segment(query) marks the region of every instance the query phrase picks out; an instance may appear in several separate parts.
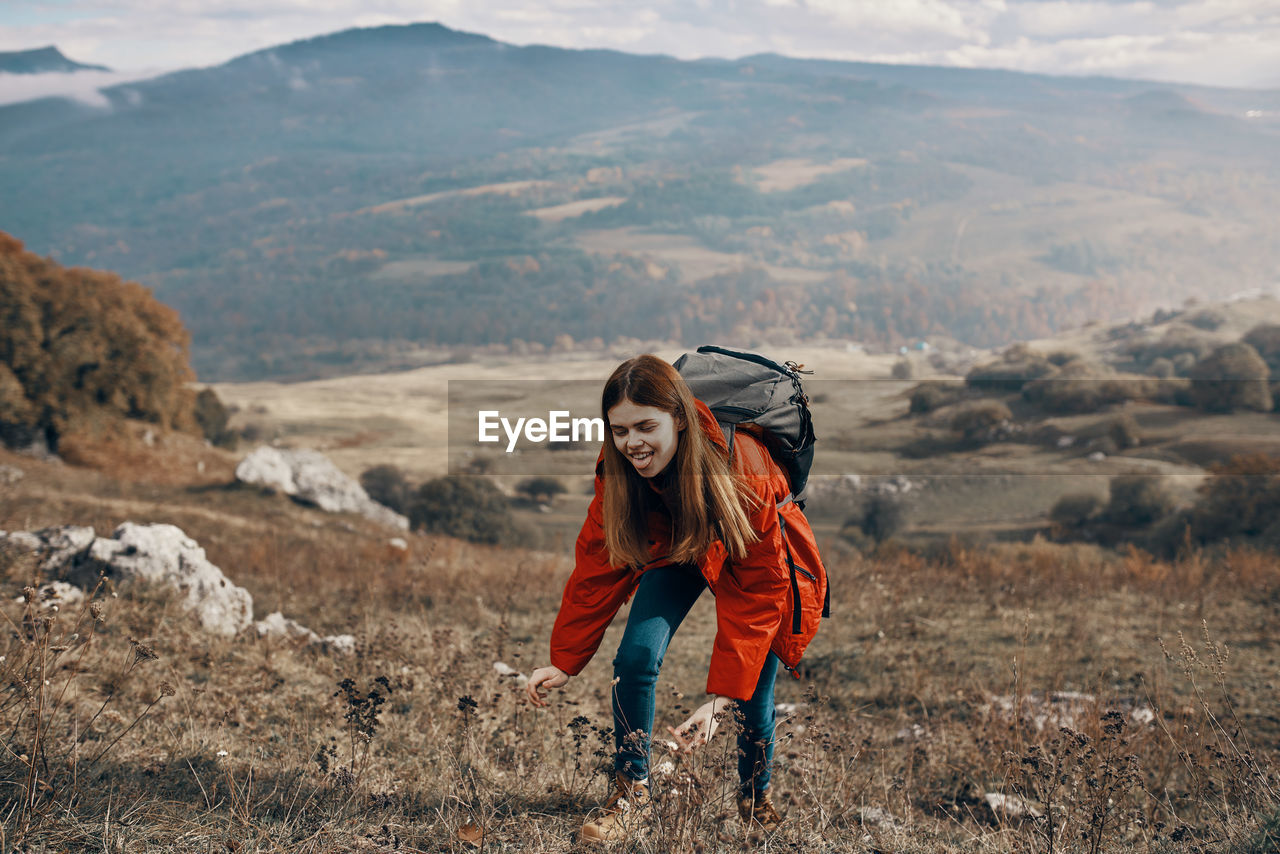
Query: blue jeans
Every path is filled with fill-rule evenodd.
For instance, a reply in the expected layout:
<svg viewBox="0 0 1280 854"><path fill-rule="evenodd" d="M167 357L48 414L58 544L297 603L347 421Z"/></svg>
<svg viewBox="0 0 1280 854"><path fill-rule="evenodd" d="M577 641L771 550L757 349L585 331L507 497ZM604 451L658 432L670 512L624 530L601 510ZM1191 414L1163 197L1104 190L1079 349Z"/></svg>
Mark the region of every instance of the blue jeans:
<svg viewBox="0 0 1280 854"><path fill-rule="evenodd" d="M618 772L638 781L648 777L657 678L668 644L706 584L698 570L691 566L666 566L646 571L633 599L625 631L614 661L613 713L616 753L615 766ZM770 651L750 701L736 703L744 723L738 738L738 773L742 793L763 793L769 785L775 726L774 686L779 659Z"/></svg>

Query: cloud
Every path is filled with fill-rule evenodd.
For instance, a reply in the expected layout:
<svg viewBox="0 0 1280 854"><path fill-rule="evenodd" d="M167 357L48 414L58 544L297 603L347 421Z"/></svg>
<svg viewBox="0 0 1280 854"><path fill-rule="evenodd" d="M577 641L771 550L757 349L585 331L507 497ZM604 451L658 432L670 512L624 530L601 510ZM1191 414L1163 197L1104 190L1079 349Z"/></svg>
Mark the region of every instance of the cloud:
<svg viewBox="0 0 1280 854"><path fill-rule="evenodd" d="M91 71L69 72L54 72L39 74L16 74L0 73L0 105L47 97L58 97L69 98L93 107L106 108L111 104L99 90L115 85L153 77L165 72L159 68L132 72L105 72Z"/></svg>

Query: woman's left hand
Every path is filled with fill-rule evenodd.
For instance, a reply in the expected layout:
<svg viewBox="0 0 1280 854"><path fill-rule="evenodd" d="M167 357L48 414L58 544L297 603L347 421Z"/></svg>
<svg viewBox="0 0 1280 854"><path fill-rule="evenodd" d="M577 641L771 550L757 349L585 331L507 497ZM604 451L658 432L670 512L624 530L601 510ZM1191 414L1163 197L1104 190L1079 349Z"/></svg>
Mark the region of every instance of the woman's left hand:
<svg viewBox="0 0 1280 854"><path fill-rule="evenodd" d="M690 751L709 742L718 727L719 721L731 702L729 698L716 696L700 707L682 724L676 728L667 727L669 731L684 751Z"/></svg>

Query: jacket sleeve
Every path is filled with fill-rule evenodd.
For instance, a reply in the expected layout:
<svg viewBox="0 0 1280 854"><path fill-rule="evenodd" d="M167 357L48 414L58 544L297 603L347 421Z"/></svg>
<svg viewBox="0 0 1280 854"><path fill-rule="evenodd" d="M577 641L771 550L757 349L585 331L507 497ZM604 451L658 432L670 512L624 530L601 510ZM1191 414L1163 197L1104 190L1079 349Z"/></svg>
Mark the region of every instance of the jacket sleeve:
<svg viewBox="0 0 1280 854"><path fill-rule="evenodd" d="M772 480L762 478L752 482L758 505L748 516L760 539L749 547L744 560L728 563L720 575L716 589L717 631L710 663L707 686L708 692L747 701L754 692L758 678L774 637L782 629L789 586L782 529L779 523Z"/></svg>
<svg viewBox="0 0 1280 854"><path fill-rule="evenodd" d="M551 663L568 674L577 675L595 654L607 628L623 604L633 593L637 582L636 573L626 568L614 568L610 564L603 533L601 485L597 476L595 495L589 507L587 516L576 542L574 569L565 587L560 608L551 635Z"/></svg>

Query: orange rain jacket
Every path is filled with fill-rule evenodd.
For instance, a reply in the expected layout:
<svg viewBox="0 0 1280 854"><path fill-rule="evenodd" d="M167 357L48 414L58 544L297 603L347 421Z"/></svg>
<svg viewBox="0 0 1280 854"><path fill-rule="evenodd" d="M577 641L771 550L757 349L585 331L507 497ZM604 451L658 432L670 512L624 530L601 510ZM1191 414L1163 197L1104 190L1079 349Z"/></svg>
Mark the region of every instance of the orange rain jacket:
<svg viewBox="0 0 1280 854"><path fill-rule="evenodd" d="M816 632L823 610L827 580L812 530L799 507L793 501L777 507L790 494L787 476L759 439L740 428L734 441L733 466L759 501L748 517L760 537L741 562L730 562L724 544L716 540L697 565L716 599L717 627L707 681L707 692L746 701L751 697L768 652L772 650L789 670L793 670ZM637 588L643 571L672 563L667 557L672 537L670 516L662 510L652 510L648 518L652 560L638 571L610 565L602 523L602 462L597 463L594 498L576 543L575 566L565 588L551 638L551 663L569 675L577 675L594 655L609 624ZM720 448L727 448L722 432L706 405L697 400L699 426ZM794 597L786 547L798 568L795 576L800 602L801 631L793 633Z"/></svg>

